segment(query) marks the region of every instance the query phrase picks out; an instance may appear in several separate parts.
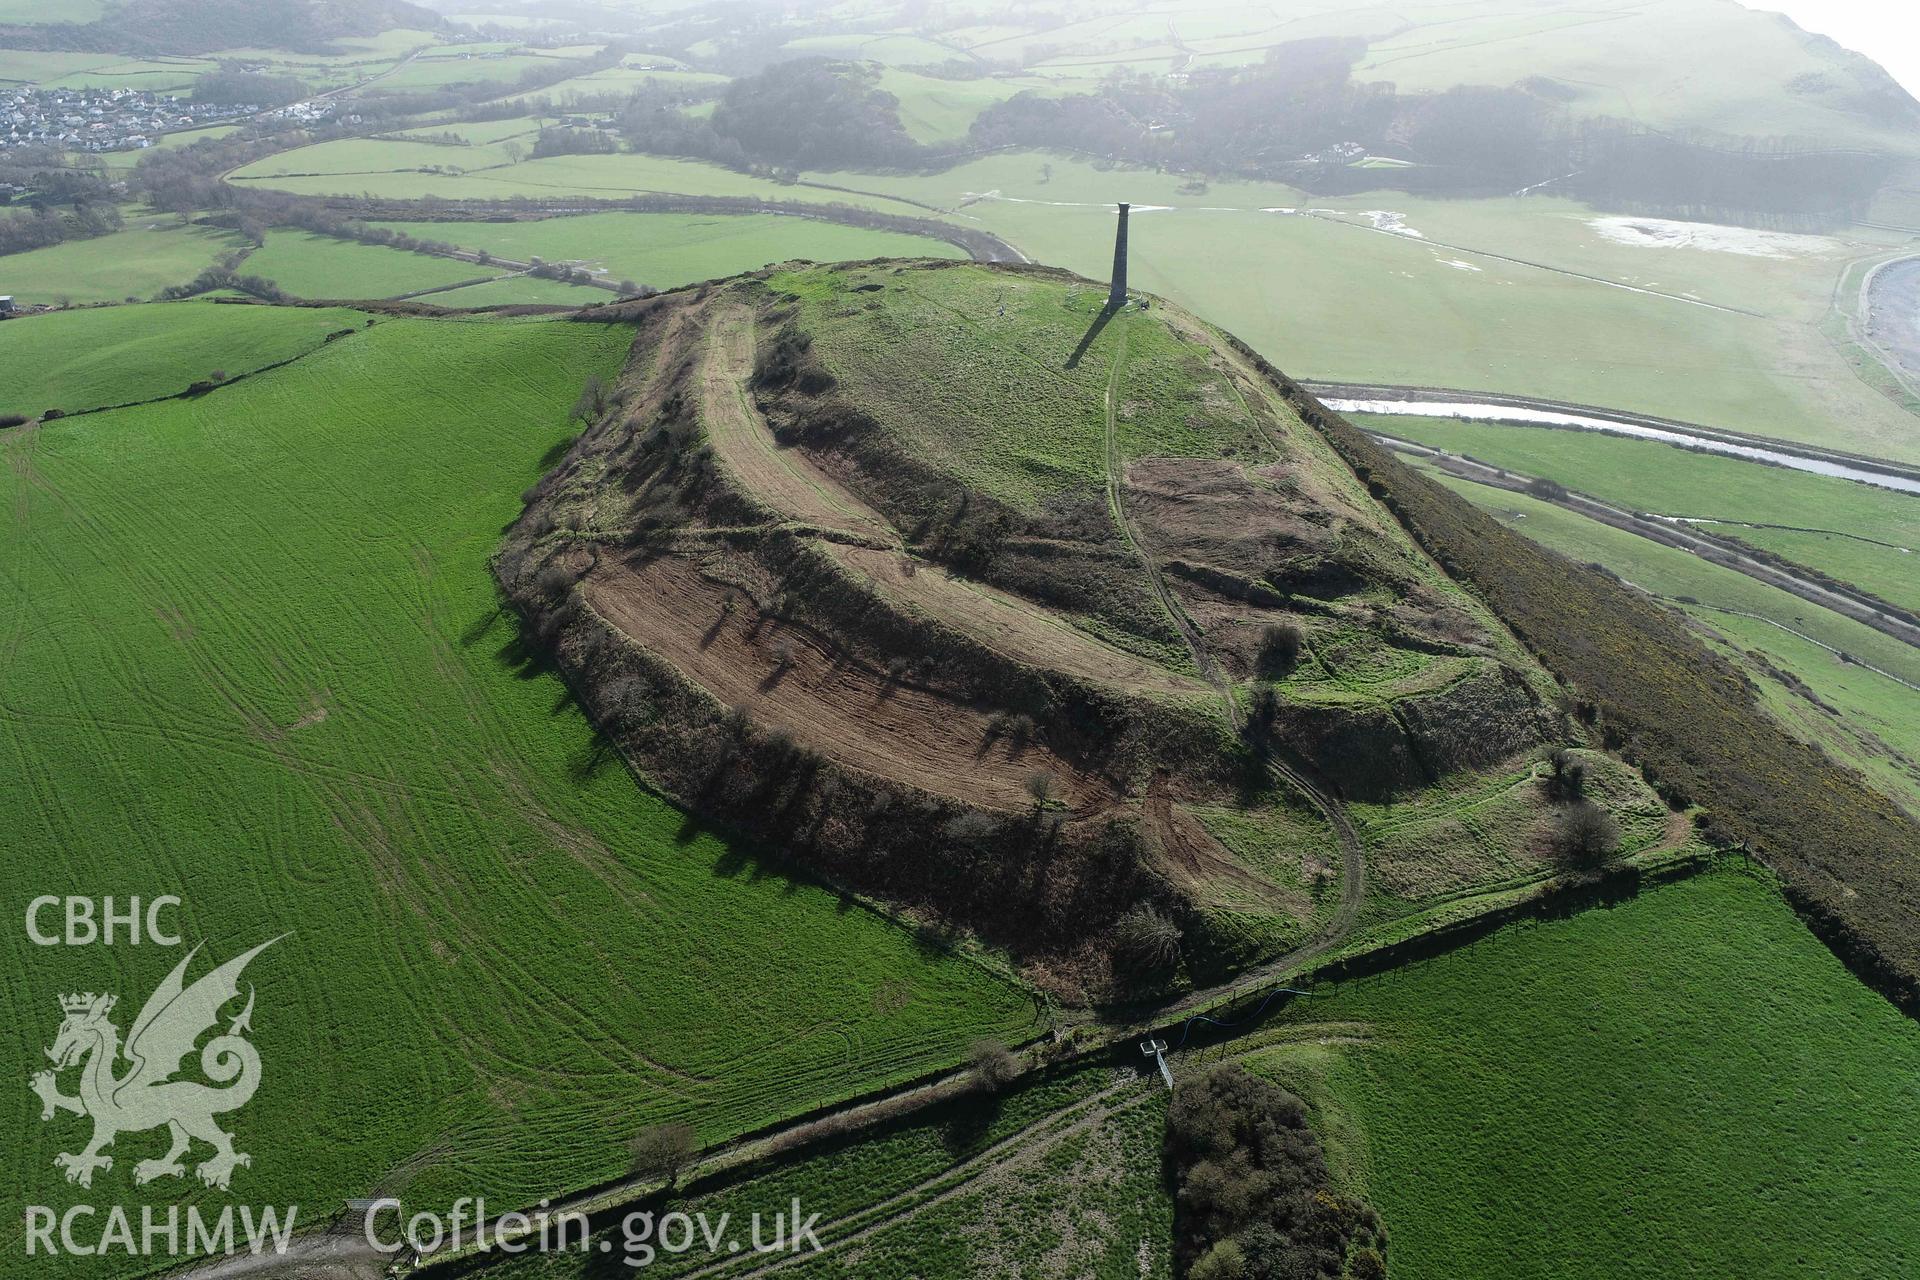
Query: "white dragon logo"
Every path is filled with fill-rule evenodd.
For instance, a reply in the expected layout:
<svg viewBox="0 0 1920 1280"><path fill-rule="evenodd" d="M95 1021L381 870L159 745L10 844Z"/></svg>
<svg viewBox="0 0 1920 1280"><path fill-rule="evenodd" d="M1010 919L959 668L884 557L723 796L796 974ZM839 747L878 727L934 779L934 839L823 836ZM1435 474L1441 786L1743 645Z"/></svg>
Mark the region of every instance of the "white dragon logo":
<svg viewBox="0 0 1920 1280"><path fill-rule="evenodd" d="M200 1071L219 1088L191 1080L173 1079L203 1033L218 1024L221 1009L238 995L239 978L246 965L277 938L239 956L185 987L182 976L199 948L192 949L147 1000L128 1033L123 1055L130 1066L123 1075L114 1073L122 1052L118 1027L108 1017L117 999L91 993L61 996L64 1020L47 1054L55 1068L34 1075L30 1086L43 1102L42 1121L63 1110L94 1119L94 1136L81 1153L61 1153L53 1160L69 1181L90 1188L95 1170L112 1170L113 1158L102 1153L120 1133L140 1132L164 1125L171 1131L171 1147L162 1158L142 1160L135 1167L136 1185L185 1172L181 1159L195 1138L212 1146L216 1153L195 1169L204 1185L226 1190L235 1167L251 1165L251 1156L233 1149L233 1136L215 1123L214 1115L238 1109L252 1097L260 1080L260 1056L245 1036L250 1033L254 991L249 987L245 1009L199 1051ZM57 1074L82 1063L77 1097L58 1093Z"/></svg>

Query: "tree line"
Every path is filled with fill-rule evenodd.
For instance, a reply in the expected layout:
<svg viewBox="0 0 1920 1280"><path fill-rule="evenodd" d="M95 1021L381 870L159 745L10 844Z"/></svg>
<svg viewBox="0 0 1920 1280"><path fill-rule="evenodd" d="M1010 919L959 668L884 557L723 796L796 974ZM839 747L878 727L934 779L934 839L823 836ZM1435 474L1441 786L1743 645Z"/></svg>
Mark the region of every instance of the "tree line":
<svg viewBox="0 0 1920 1280"><path fill-rule="evenodd" d="M21 147L0 152L0 189L18 189L26 194L0 198L15 210L0 216L0 256L49 247L71 240L106 234L122 226L114 185L99 166L73 167L58 149L45 147Z"/></svg>
<svg viewBox="0 0 1920 1280"><path fill-rule="evenodd" d="M1861 216L1887 174L1887 157L1794 139L1656 132L1629 120L1572 114L1565 86L1538 76L1507 87L1459 86L1440 92L1402 94L1392 84L1354 82L1350 69L1366 45L1357 38L1321 38L1278 45L1254 68L1197 71L1182 83L1142 73L1116 72L1090 93L1047 98L1030 90L989 108L972 124L971 140L980 147L1067 148L1143 165L1224 177L1282 181L1324 194L1391 187L1441 194L1486 195L1548 184L1553 191L1621 211L1785 225ZM1407 167L1358 168L1354 161L1373 151L1411 162Z"/></svg>

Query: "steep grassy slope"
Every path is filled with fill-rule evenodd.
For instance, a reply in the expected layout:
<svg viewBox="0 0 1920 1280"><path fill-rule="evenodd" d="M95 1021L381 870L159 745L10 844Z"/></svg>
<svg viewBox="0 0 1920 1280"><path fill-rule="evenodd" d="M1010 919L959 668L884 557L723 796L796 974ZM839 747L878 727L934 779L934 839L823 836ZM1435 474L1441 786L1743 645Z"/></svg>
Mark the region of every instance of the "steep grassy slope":
<svg viewBox="0 0 1920 1280"><path fill-rule="evenodd" d="M524 489L567 438L566 410L589 375L613 373L634 337L628 325L385 319L292 365L202 397L6 433L0 555L0 805L11 818L0 852L6 913L3 1071L25 1081L58 1027L60 992L114 990L128 1019L180 954L156 947L35 949L17 925L31 896L178 893L184 934L218 960L287 931L249 971L264 1078L255 1102L226 1120L255 1159L233 1182L246 1203L301 1204L304 1223L377 1186L425 1204L469 1193L522 1202L621 1173L633 1129L667 1117L692 1121L705 1142L955 1060L974 1034L1019 1035L1030 1003L1004 982L711 836L634 783L550 674L526 661L485 566ZM81 1139L74 1116L41 1126L24 1097L0 1173L16 1204L174 1202L179 1186L132 1187L132 1163L158 1151L131 1134L90 1192L66 1185L51 1160ZM0 1249L20 1249L18 1214L0 1228Z"/></svg>
<svg viewBox="0 0 1920 1280"><path fill-rule="evenodd" d="M0 412L35 416L52 407L67 412L130 403L178 393L218 371L234 377L315 350L333 333L362 326L367 317L351 310L242 307L199 301L59 312L14 319L0 326Z"/></svg>
<svg viewBox="0 0 1920 1280"><path fill-rule="evenodd" d="M1546 877L1554 808L1533 767L1540 748L1569 734L1551 685L1486 610L1423 557L1318 436L1216 334L1172 307L1102 314L1103 292L1063 273L945 263L782 269L616 309L643 322L642 342L610 409L538 488L499 561L503 579L631 760L670 793L749 831L798 831L803 857L835 879L986 934L1077 995L1125 987L1142 958L1125 956L1143 911L1172 920L1186 941L1153 946L1150 984L1218 974L1258 956L1326 944L1352 927L1364 895L1362 860L1380 854L1393 910L1482 884ZM1635 851L1671 842L1663 808L1630 773L1595 755L1592 794L1617 810ZM1459 795L1406 813L1390 808L1444 781ZM1345 800L1388 806L1359 835ZM1472 825L1484 802L1501 817Z"/></svg>
<svg viewBox="0 0 1920 1280"><path fill-rule="evenodd" d="M1618 579L1542 549L1429 478L1411 471L1382 446L1296 389L1291 398L1402 522L1453 576L1481 594L1576 695L1576 713L1672 799L1706 807L1705 826L1721 840L1744 843L1782 874L1794 904L1847 962L1905 1008L1920 1004L1920 935L1913 926L1920 906L1920 828L1912 816L1821 752L1784 734L1765 712L1750 679L1700 645L1682 622Z"/></svg>
<svg viewBox="0 0 1920 1280"><path fill-rule="evenodd" d="M1798 738L1816 744L1835 760L1860 771L1911 812L1920 810L1920 689L1920 656L1911 647L1789 594L1676 549L1660 545L1529 497L1444 478L1440 481L1533 540L1583 563L1598 563L1692 619L1702 638L1747 670L1765 705Z"/></svg>

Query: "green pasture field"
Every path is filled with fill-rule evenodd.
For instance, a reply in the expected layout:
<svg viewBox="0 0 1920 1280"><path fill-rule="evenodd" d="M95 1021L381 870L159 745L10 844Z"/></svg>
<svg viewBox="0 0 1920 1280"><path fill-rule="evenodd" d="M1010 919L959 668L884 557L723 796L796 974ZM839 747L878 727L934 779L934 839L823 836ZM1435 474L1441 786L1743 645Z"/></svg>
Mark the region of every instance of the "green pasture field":
<svg viewBox="0 0 1920 1280"><path fill-rule="evenodd" d="M334 47L344 51L347 57L403 56L415 48L439 46L445 33L411 28L394 28L372 36L339 38L331 42Z"/></svg>
<svg viewBox="0 0 1920 1280"><path fill-rule="evenodd" d="M372 39L345 38L332 41L335 53L292 52L282 49L227 49L208 55L214 59L266 65L274 74L289 75L316 86L345 86L388 70L414 51L430 52L443 37L423 31L394 30Z"/></svg>
<svg viewBox="0 0 1920 1280"><path fill-rule="evenodd" d="M115 59L62 77L50 83L59 88L133 89L184 97L190 96L199 77L218 65L210 60L191 58Z"/></svg>
<svg viewBox="0 0 1920 1280"><path fill-rule="evenodd" d="M1920 686L1920 656L1897 640L1740 574L1526 496L1429 473L1537 541L1582 563L1600 563L1630 582L1683 608L1728 653L1747 667L1768 706L1796 736L1820 743L1829 753L1861 770L1888 794L1910 806L1920 805L1920 694L1865 665ZM1799 682L1799 689L1768 670L1769 666Z"/></svg>
<svg viewBox="0 0 1920 1280"><path fill-rule="evenodd" d="M1574 0L1463 9L1439 0L1393 7L1290 4L1267 10L1224 4L1182 4L1178 9L1096 13L1065 23L1035 21L949 30L942 37L980 59L1020 64L1033 73L1094 78L1122 66L1156 73L1257 63L1277 43L1321 37L1360 37L1369 43L1353 71L1356 81L1394 84L1403 92L1441 91L1460 85L1507 85L1535 76L1554 81L1575 113L1616 115L1659 130L1697 128L1744 135L1816 137L1838 144L1913 152L1914 140L1849 100L1849 92L1866 89L1842 53L1762 13L1706 0L1680 0L1655 7L1586 5ZM950 60L955 54L874 52L873 37L825 37L810 48L840 56L933 63ZM1699 49L1738 48L1741 57L1703 66Z"/></svg>
<svg viewBox="0 0 1920 1280"><path fill-rule="evenodd" d="M376 223L421 238L444 241L521 262L534 258L583 266L616 283L627 279L662 289L727 276L796 258L824 262L885 257L963 257L963 251L942 240L779 215L704 215L603 213L518 222Z"/></svg>
<svg viewBox="0 0 1920 1280"><path fill-rule="evenodd" d="M460 283L498 277L502 270L473 263L291 230L268 231L265 246L250 254L241 270L270 279L292 296L307 298L350 299L389 298Z"/></svg>
<svg viewBox="0 0 1920 1280"><path fill-rule="evenodd" d="M366 317L350 310L275 308L227 305L199 301L83 309L16 318L0 326L0 413L38 414L51 407L70 412L173 395L221 370L230 378L315 350L332 332L360 326Z"/></svg>
<svg viewBox="0 0 1920 1280"><path fill-rule="evenodd" d="M520 129L500 133L495 140L464 146L450 146L405 136L386 138L351 138L279 153L235 171L235 180L252 181L291 173L320 178L338 176L344 179L337 190L350 195L355 189L352 184L367 177L391 173L406 173L428 178L427 170L447 170L449 175L512 164L510 148L523 130L537 131L536 123L528 122ZM430 126L413 132L431 134L444 131L460 132L462 126Z"/></svg>
<svg viewBox="0 0 1920 1280"><path fill-rule="evenodd" d="M480 122L451 122L423 126L396 132L392 137L398 139L432 139L447 134L454 134L472 144L494 144L522 138L529 147L543 125L543 119L529 116L510 119ZM502 154L497 158L504 160L506 155Z"/></svg>
<svg viewBox="0 0 1920 1280"><path fill-rule="evenodd" d="M251 1024L265 1067L253 1105L227 1118L253 1160L232 1186L249 1204L302 1204L305 1223L376 1187L420 1206L483 1193L504 1206L620 1175L634 1130L667 1119L692 1122L705 1143L956 1061L972 1037L1026 1035L1034 1005L999 977L705 832L636 783L587 725L560 680L526 659L487 569L504 524L574 430L563 418L584 380L620 366L633 331L559 320L383 320L290 366L211 394L8 433L1 616L0 805L16 817L3 848L9 913L39 894L180 895L180 929L212 963L284 934L246 973L259 996ZM24 1080L56 1031L61 991L118 991L123 1026L182 953L154 947L40 949L9 932L3 1069ZM90 1192L64 1183L51 1160L83 1141L78 1124L31 1124L23 1103L21 1131L0 1157L10 1195L35 1204L178 1202L185 1187L133 1188L130 1168L159 1138L126 1134ZM19 1217L0 1227L0 1249L22 1248Z"/></svg>
<svg viewBox="0 0 1920 1280"><path fill-rule="evenodd" d="M1695 128L1752 136L1797 136L1912 152L1915 141L1892 126L1876 126L1866 112L1848 109L1842 89L1852 71L1838 47L1826 46L1768 14L1706 0L1677 0L1654 8L1596 7L1563 0L1552 4L1492 8L1470 17L1440 2L1400 10L1404 31L1372 42L1353 74L1360 81L1391 81L1403 91L1441 90L1459 84L1509 84L1534 76L1545 76L1572 91L1575 111L1624 117L1654 128ZM1702 59L1699 50L1738 48L1739 58Z"/></svg>
<svg viewBox="0 0 1920 1280"><path fill-rule="evenodd" d="M1512 925L1466 948L1374 977L1323 986L1239 1039L1170 1056L1176 1078L1237 1058L1305 1099L1338 1187L1370 1198L1387 1224L1394 1276L1660 1277L1681 1274L1781 1277L1906 1274L1920 1246L1920 1231L1885 1206L1920 1191L1910 1151L1920 1132L1914 1107L1920 1031L1851 977L1792 915L1765 874L1727 866L1570 919ZM1002 1095L941 1105L908 1122L828 1145L806 1158L647 1202L643 1211L727 1214L735 1224L803 1202L827 1251L794 1267L800 1275L1168 1276L1173 1210L1159 1171L1165 1099L1156 1079L1127 1068L1091 1067ZM492 1272L506 1280L603 1275L602 1238L622 1257L617 1225L586 1251L516 1258ZM701 1251L654 1257L649 1269L673 1277L714 1263ZM768 1261L747 1257L716 1272L731 1278Z"/></svg>
<svg viewBox="0 0 1920 1280"><path fill-rule="evenodd" d="M132 210L126 212L126 229L101 237L75 241L0 258L0 290L12 294L19 302L37 304L114 302L149 298L168 286L188 283L222 257L249 244L235 233L181 224L171 216Z"/></svg>
<svg viewBox="0 0 1920 1280"><path fill-rule="evenodd" d="M1114 201L1132 201L1130 282L1167 297L1243 338L1294 376L1509 392L1619 408L1900 459L1920 459L1911 417L1867 385L1821 331L1842 271L1879 246L1793 241L1800 251L1779 259L1701 248L1654 248L1611 242L1592 224L1598 212L1560 200L1433 201L1380 191L1344 199L1313 198L1278 184L1217 182L1197 187L1179 175L1095 167L1065 156L1011 151L929 175L809 174L807 179L928 203L994 231L1037 260L1104 280L1110 272ZM1368 212L1395 211L1418 236L1374 230Z"/></svg>
<svg viewBox="0 0 1920 1280"><path fill-rule="evenodd" d="M805 184L785 184L698 161L629 153L557 156L511 164L502 144L467 148L435 147L425 143L354 139L311 146L281 153L234 171L233 181L301 194L371 195L382 198L417 199L429 196L469 199L588 197L614 199L653 192L756 198L770 201L853 205L903 216L926 217L929 211L909 201L863 191L832 190ZM421 172L433 167L462 172Z"/></svg>
<svg viewBox="0 0 1920 1280"><path fill-rule="evenodd" d="M126 61L125 57L108 53L91 53L0 49L0 82L14 82L20 84L47 84L66 76L83 72L93 68ZM17 0L0 0L1 4Z"/></svg>
<svg viewBox="0 0 1920 1280"><path fill-rule="evenodd" d="M1703 525L1703 531L1733 536L1862 588L1909 609L1920 610L1920 498L1859 483L1593 432L1554 430L1448 419L1351 415L1360 425L1528 475L1545 477L1608 502L1646 513L1737 523ZM1788 529L1753 528L1737 522L1793 526Z"/></svg>
<svg viewBox="0 0 1920 1280"><path fill-rule="evenodd" d="M808 180L853 189L854 195L805 185L783 186L695 162L631 155L558 157L456 176L393 171L432 165L477 169L491 162L458 149L351 141L287 152L240 171L240 179L310 194L370 192L387 196L616 195L645 190L848 202L917 215L921 201L996 231L1035 258L1103 279L1110 265L1112 200L1147 205L1134 218L1132 279L1235 331L1294 375L1511 392L1621 408L1898 458L1920 458L1909 416L1865 384L1821 332L1840 272L1871 247L1802 239L1782 258L1701 248L1654 248L1608 241L1584 207L1558 200L1420 201L1384 193L1320 204L1277 184L1219 183L1197 190L1179 176L1095 168L1074 159L1030 153L995 154L935 175L821 174ZM1385 205L1422 237L1381 232L1361 215ZM1325 217L1264 211L1324 208Z"/></svg>
<svg viewBox="0 0 1920 1280"><path fill-rule="evenodd" d="M581 307L605 304L614 300L614 295L602 290L516 273L480 284L425 295L421 301L444 307L465 308L522 304L548 304Z"/></svg>
<svg viewBox="0 0 1920 1280"><path fill-rule="evenodd" d="M937 40L905 32L890 33L804 36L789 41L782 47L789 57L815 56L875 62L890 66L917 66L943 63L963 56L961 49Z"/></svg>
<svg viewBox="0 0 1920 1280"><path fill-rule="evenodd" d="M619 66L588 73L501 100L515 103L545 100L561 106L580 99L616 97L621 100L644 88L659 88L683 91L710 90L716 93L731 81L724 75L675 69L649 71L627 66Z"/></svg>
<svg viewBox="0 0 1920 1280"><path fill-rule="evenodd" d="M1564 920L1512 926L1463 949L1378 976L1323 988L1286 1008L1280 1024L1308 1042L1270 1050L1249 1062L1309 1100L1337 1172L1370 1197L1390 1232L1390 1270L1397 1280L1453 1280L1466 1276L1522 1276L1548 1280L1730 1275L1749 1279L1909 1275L1920 1262L1920 1222L1891 1208L1920 1196L1920 1029L1859 982L1795 918L1763 875L1729 867ZM1341 1030L1325 1043L1311 1034L1316 1023ZM1176 1054L1175 1073L1197 1068Z"/></svg>
<svg viewBox="0 0 1920 1280"><path fill-rule="evenodd" d="M451 47L439 56L423 56L408 63L370 88L381 92L435 89L461 84L492 83L511 84L528 71L549 71L559 60L536 54L507 54L499 56L473 57L458 57L458 47Z"/></svg>

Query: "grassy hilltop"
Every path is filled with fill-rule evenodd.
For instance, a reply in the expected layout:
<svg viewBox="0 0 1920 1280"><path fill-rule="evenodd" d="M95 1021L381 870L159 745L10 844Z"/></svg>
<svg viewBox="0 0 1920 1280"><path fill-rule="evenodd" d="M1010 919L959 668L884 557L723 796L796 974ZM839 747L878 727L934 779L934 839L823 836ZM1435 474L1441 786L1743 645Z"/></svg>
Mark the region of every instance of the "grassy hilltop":
<svg viewBox="0 0 1920 1280"><path fill-rule="evenodd" d="M902 902L929 919L982 932L1066 993L1104 995L1210 978L1262 957L1325 948L1353 928L1465 893L1546 878L1570 801L1536 775L1544 746L1578 742L1545 675L1489 612L1427 560L1270 383L1197 319L1164 304L1103 314L1104 290L1058 271L879 262L773 271L622 308L643 327L610 409L538 488L499 561L504 583L641 772L696 809L774 839L839 882ZM1678 839L1664 807L1627 769L1586 752L1586 804L1606 808L1626 852L1672 847Z"/></svg>

